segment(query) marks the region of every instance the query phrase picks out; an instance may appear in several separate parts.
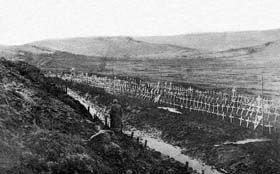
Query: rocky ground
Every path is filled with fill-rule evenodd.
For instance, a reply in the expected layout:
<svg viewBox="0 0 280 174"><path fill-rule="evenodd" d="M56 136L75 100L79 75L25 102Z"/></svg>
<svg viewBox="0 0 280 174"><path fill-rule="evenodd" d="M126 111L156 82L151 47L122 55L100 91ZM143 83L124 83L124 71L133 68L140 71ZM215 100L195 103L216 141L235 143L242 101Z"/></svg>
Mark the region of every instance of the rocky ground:
<svg viewBox="0 0 280 174"><path fill-rule="evenodd" d="M156 152L145 149L127 136L102 130L102 123L97 119L92 119L90 114L79 102L68 96L62 88L58 88L50 79L44 77L40 70L23 62L10 62L1 57L0 64L0 168L0 173L22 174L53 173L79 173L83 174L88 173L113 174L122 173L162 173L163 171L171 173L187 173L183 165ZM112 96L103 94L101 89L92 89L91 93L98 98L101 104L108 105L111 100Z"/></svg>
<svg viewBox="0 0 280 174"><path fill-rule="evenodd" d="M177 114L156 108L160 105L138 99L129 97L123 95L117 97L122 104L125 112L124 117L124 124L127 126L133 126L140 130L144 130L152 127L162 132L161 138L168 143L179 146L185 149L185 153L195 158L203 160L208 164L214 166L221 171L226 171L226 173L237 174L248 174L268 173L266 174L280 173L280 156L279 135L268 135L267 129L263 135L261 129L255 131L251 128L239 127L238 120L234 120L235 124L230 123L229 120L222 120L216 116L206 115L195 111L181 110L182 114ZM72 83L72 88L79 91L83 94L87 94L91 100L100 105L109 106L114 96L107 94L103 91L100 93L93 92L90 86ZM242 140L250 138L267 138L271 141L242 144L233 144L235 143L223 144L226 142L234 142L238 140Z"/></svg>

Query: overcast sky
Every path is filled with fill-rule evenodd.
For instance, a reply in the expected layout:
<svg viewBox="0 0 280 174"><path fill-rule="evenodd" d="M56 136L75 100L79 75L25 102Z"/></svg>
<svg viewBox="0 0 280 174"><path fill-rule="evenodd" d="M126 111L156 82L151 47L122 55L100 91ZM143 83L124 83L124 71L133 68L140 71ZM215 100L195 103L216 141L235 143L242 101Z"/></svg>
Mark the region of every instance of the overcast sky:
<svg viewBox="0 0 280 174"><path fill-rule="evenodd" d="M20 44L32 41L50 38L59 38L83 36L113 36L117 35L136 36L165 35L171 35L204 32L217 32L230 31L271 29L280 27L280 0L0 0L0 44Z"/></svg>

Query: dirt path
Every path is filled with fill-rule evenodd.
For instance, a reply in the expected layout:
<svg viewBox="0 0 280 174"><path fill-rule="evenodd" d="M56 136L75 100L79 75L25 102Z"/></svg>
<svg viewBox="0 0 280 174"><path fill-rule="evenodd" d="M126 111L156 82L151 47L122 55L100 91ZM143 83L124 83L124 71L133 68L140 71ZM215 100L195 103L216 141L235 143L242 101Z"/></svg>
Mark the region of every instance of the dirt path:
<svg viewBox="0 0 280 174"><path fill-rule="evenodd" d="M174 146L163 141L158 134L158 131L154 129L151 131L152 130L146 131L142 131L138 130L135 128L130 126L126 126L124 133L130 135L132 131L136 137L140 137L141 141L144 143L145 140L147 140L147 144L149 148L154 149L157 151L161 152L163 154L173 158L178 161L184 164L187 162L189 163L189 166L198 171L203 171L207 173L208 174L219 174L221 173L216 170L212 168L214 167L209 166L198 160L192 158L186 155L182 154L182 150L179 146ZM93 115L97 115L99 119L103 121L104 124L104 117L103 113L98 112L102 110L104 110L98 106L90 101L81 96L73 90L69 89L67 94L77 100L87 108L90 107L91 114Z"/></svg>

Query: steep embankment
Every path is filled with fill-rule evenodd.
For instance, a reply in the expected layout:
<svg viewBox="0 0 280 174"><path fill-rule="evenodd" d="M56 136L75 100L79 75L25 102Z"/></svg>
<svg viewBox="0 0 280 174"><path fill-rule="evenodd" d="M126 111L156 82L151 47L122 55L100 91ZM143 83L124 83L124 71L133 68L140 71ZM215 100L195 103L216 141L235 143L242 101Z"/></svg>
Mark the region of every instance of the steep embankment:
<svg viewBox="0 0 280 174"><path fill-rule="evenodd" d="M40 70L23 62L14 63L1 58L0 63L0 149L0 173L96 173L124 173L128 170L134 170L140 173L144 173L147 171L162 169L166 170L171 169L179 174L183 167L176 163L170 163L169 160L162 161L160 154L151 152L147 150L142 149L129 138L122 135L115 135L108 132L102 133L98 136L90 140L88 139L99 130L95 128L100 124L99 120L93 120L88 111L77 101L70 97L60 89L50 83L50 81L41 74Z"/></svg>

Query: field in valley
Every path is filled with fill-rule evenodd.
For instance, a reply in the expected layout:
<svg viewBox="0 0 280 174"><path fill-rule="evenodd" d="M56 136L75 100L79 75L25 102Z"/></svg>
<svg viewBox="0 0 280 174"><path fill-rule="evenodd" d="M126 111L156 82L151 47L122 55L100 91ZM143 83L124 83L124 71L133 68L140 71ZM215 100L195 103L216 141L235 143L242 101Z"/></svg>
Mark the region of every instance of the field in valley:
<svg viewBox="0 0 280 174"><path fill-rule="evenodd" d="M104 73L109 74L118 74L148 78L149 79L163 81L171 81L195 84L201 86L213 88L219 88L223 89L228 88L237 87L239 92L244 92L244 89L257 95L261 94L262 82L262 73L263 75L264 94L267 96L278 97L280 94L280 69L278 68L280 65L280 61L275 62L265 61L262 63L257 62L245 56L239 56L241 57L223 58L212 58L214 57L207 58L199 57L192 58L162 59L137 60L115 61L108 61L106 68L110 70Z"/></svg>

